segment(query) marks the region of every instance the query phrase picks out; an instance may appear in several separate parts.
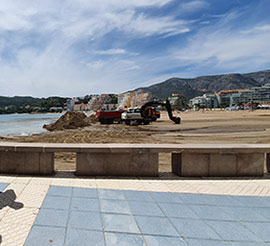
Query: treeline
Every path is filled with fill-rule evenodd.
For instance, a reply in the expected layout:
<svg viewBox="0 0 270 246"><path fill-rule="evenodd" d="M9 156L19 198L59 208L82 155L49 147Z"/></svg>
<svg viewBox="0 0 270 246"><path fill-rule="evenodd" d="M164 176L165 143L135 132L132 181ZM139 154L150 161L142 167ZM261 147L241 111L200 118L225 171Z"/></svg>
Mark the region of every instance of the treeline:
<svg viewBox="0 0 270 246"><path fill-rule="evenodd" d="M14 97L8 97L0 96L0 114L21 113L27 113L38 112L43 113L52 111L51 108L54 107L57 109L54 111L58 111L62 110L60 108L64 109L65 105L66 107L66 102L68 98L57 97L41 98L35 98L27 96L27 97L16 96Z"/></svg>

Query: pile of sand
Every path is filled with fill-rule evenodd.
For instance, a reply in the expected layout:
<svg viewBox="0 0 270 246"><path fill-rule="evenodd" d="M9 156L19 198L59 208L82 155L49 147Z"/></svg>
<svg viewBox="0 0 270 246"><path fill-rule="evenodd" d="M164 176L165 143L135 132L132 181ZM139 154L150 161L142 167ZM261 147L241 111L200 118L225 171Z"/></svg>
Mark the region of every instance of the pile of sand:
<svg viewBox="0 0 270 246"><path fill-rule="evenodd" d="M96 123L97 121L95 114L93 114L87 117L87 121L90 123Z"/></svg>
<svg viewBox="0 0 270 246"><path fill-rule="evenodd" d="M67 112L59 118L55 123L47 124L49 125L45 125L42 127L49 131L55 131L67 129L76 129L80 127L84 127L92 125L90 124L96 122L95 116L93 115L92 115L88 117L83 113L79 112Z"/></svg>

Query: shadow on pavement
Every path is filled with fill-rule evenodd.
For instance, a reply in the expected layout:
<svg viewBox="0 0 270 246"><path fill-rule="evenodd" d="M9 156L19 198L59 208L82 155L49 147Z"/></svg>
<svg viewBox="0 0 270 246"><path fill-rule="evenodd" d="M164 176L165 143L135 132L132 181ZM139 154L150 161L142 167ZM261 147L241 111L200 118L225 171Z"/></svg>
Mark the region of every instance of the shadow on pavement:
<svg viewBox="0 0 270 246"><path fill-rule="evenodd" d="M15 202L16 196L14 190L8 190L4 192L0 192L0 209L2 209L7 206L16 210L23 208L24 204L19 202Z"/></svg>
<svg viewBox="0 0 270 246"><path fill-rule="evenodd" d="M9 207L15 210L18 210L24 207L24 204L19 202L16 202L15 200L17 196L16 195L14 191L15 190L7 190L4 192L0 192L0 210L4 208L5 207ZM2 237L0 234L0 245L2 242Z"/></svg>

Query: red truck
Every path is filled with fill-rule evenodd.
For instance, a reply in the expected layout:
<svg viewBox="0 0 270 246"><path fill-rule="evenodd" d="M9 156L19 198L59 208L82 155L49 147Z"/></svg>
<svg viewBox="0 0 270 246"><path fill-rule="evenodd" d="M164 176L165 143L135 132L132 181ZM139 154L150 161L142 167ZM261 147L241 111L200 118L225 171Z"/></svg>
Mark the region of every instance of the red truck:
<svg viewBox="0 0 270 246"><path fill-rule="evenodd" d="M124 111L125 110L112 111L108 111L98 110L96 113L96 119L102 124L113 124L115 122L120 123L121 121L121 116Z"/></svg>

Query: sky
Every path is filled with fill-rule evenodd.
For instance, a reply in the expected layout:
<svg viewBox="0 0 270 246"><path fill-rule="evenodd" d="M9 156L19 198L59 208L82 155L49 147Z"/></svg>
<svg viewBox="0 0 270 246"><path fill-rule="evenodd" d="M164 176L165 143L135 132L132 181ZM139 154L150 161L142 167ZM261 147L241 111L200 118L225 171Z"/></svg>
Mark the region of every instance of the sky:
<svg viewBox="0 0 270 246"><path fill-rule="evenodd" d="M26 95L38 97L56 96L83 96L89 94L112 93L120 93L133 89L161 82L172 77L191 78L199 76L229 73L245 73L270 69L270 0L106 0L0 0L0 95L10 96L19 95Z"/></svg>

